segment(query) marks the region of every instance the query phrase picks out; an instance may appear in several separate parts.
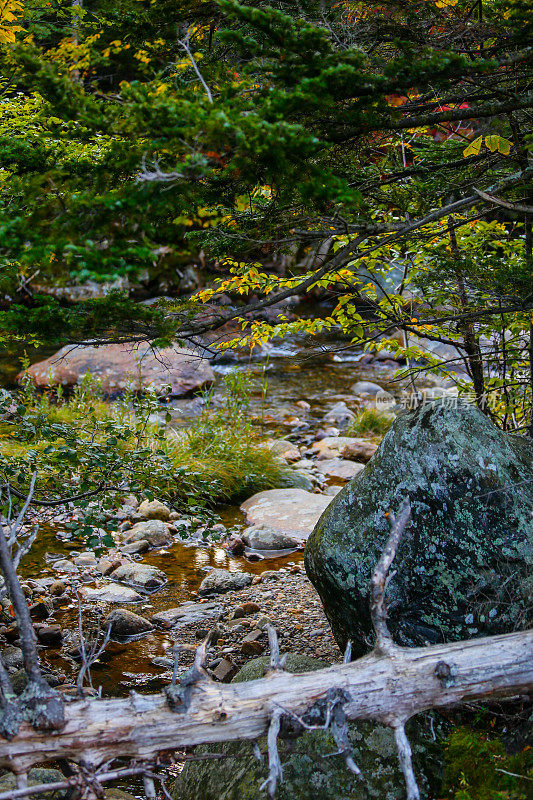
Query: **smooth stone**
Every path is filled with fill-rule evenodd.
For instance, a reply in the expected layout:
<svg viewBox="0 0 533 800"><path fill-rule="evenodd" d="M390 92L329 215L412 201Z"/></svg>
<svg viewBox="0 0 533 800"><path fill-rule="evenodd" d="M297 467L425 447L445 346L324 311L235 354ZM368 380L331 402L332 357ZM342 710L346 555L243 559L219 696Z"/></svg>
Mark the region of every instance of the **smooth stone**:
<svg viewBox="0 0 533 800"><path fill-rule="evenodd" d="M106 617L106 626L109 625L112 635L124 638L135 636L145 633L153 629L153 625L143 617L131 611L124 609L115 609Z"/></svg>
<svg viewBox="0 0 533 800"><path fill-rule="evenodd" d="M166 525L160 520L153 520L137 522L129 532L125 539L126 544L142 540L148 541L151 547L160 547L172 543L172 536Z"/></svg>
<svg viewBox="0 0 533 800"><path fill-rule="evenodd" d="M378 445L365 440L357 440L344 447L341 453L342 458L351 460L363 463L367 463L377 450Z"/></svg>
<svg viewBox="0 0 533 800"><path fill-rule="evenodd" d="M243 572L233 572L223 569L214 569L203 579L198 590L199 595L206 595L212 593L223 593L229 591L242 589L250 585L252 581L252 577L248 574Z"/></svg>
<svg viewBox="0 0 533 800"><path fill-rule="evenodd" d="M165 628L180 627L201 622L213 620L218 620L223 610L221 606L211 602L204 603L186 602L178 607L160 611L150 617L151 622L157 625Z"/></svg>
<svg viewBox="0 0 533 800"><path fill-rule="evenodd" d="M57 571L64 572L70 574L77 574L79 571L77 567L72 562L67 559L61 559L54 562L52 566Z"/></svg>
<svg viewBox="0 0 533 800"><path fill-rule="evenodd" d="M22 669L24 665L24 661L22 651L19 647L8 645L1 650L3 660L6 667L9 671L14 670Z"/></svg>
<svg viewBox="0 0 533 800"><path fill-rule="evenodd" d="M143 596L130 587L115 583L110 583L97 588L81 587L79 591L82 597L89 602L94 601L100 601L114 603L135 603L144 600Z"/></svg>
<svg viewBox="0 0 533 800"><path fill-rule="evenodd" d="M153 520L168 521L170 516L171 511L169 507L163 503L157 500L150 501L145 499L138 508L138 513L143 516L147 520Z"/></svg>
<svg viewBox="0 0 533 800"><path fill-rule="evenodd" d="M280 440L271 440L266 442L266 446L269 451L284 458L289 463L300 460L300 452L297 446L291 442L282 439Z"/></svg>
<svg viewBox="0 0 533 800"><path fill-rule="evenodd" d="M290 535L299 540L306 540L320 517L330 502L331 498L296 488L297 489L277 489L263 491L253 496L241 505L241 511L245 514L248 524L255 527L265 527L280 531Z"/></svg>
<svg viewBox="0 0 533 800"><path fill-rule="evenodd" d="M347 446L352 445L356 446L366 444L366 440L354 437L340 437L325 437L320 440L313 443L311 449L317 456L318 460L324 460L341 457L342 452Z"/></svg>
<svg viewBox="0 0 533 800"><path fill-rule="evenodd" d="M127 555L142 554L146 552L150 549L150 543L145 539L140 539L121 546L120 551ZM110 570L111 573L114 570Z"/></svg>
<svg viewBox="0 0 533 800"><path fill-rule="evenodd" d="M319 472L325 476L345 480L347 481L352 479L364 469L364 465L356 462L340 458L336 458L321 462L320 461L317 468Z"/></svg>
<svg viewBox="0 0 533 800"><path fill-rule="evenodd" d="M37 627L36 632L39 643L47 647L57 647L61 645L63 635L59 625L54 625L46 626L45 625Z"/></svg>
<svg viewBox="0 0 533 800"><path fill-rule="evenodd" d="M333 406L323 417L323 423L327 425L334 425L342 430L347 428L355 418L355 414L347 407L345 401L340 401Z"/></svg>
<svg viewBox="0 0 533 800"><path fill-rule="evenodd" d="M289 533L264 526L246 528L242 535L242 539L249 548L256 550L293 550L301 547L302 543L301 538L296 538Z"/></svg>
<svg viewBox="0 0 533 800"><path fill-rule="evenodd" d="M110 576L113 580L133 585L135 587L140 587L147 591L153 591L158 589L166 583L167 579L165 573L153 566L141 563L127 563L122 565L113 571Z"/></svg>
<svg viewBox="0 0 533 800"><path fill-rule="evenodd" d="M376 383L368 381L358 381L351 386L351 391L355 394L359 395L364 394L372 396L375 396L378 392L382 391L382 387Z"/></svg>

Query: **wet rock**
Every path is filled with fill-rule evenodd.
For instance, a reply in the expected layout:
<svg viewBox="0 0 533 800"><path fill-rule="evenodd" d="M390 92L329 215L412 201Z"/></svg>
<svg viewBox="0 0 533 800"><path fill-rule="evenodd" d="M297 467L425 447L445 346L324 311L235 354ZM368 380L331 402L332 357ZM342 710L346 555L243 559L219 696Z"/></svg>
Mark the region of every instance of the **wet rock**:
<svg viewBox="0 0 533 800"><path fill-rule="evenodd" d="M242 539L238 536L233 535L227 540L226 547L228 552L236 556L243 555L245 550L245 545Z"/></svg>
<svg viewBox="0 0 533 800"><path fill-rule="evenodd" d="M246 529L242 534L242 538L246 545L251 548L257 550L292 550L297 549L302 546L302 542L301 538L296 538L289 533L276 529L264 526L258 526Z"/></svg>
<svg viewBox="0 0 533 800"><path fill-rule="evenodd" d="M146 591L155 591L165 584L167 580L165 573L153 566L141 563L127 563L122 565L113 571L110 576L113 580L129 584L135 587L139 587Z"/></svg>
<svg viewBox="0 0 533 800"><path fill-rule="evenodd" d="M359 463L341 458L333 458L319 463L317 468L320 473L328 477L340 479L346 481L353 479L357 475L364 469L364 465Z"/></svg>
<svg viewBox="0 0 533 800"><path fill-rule="evenodd" d="M300 451L296 445L286 440L282 439L280 440L271 440L266 443L266 447L271 452L282 457L289 463L300 460Z"/></svg>
<svg viewBox="0 0 533 800"><path fill-rule="evenodd" d="M43 601L39 601L29 606L29 611L30 615L33 620L42 620L46 619L50 616L53 611L51 604L46 603Z"/></svg>
<svg viewBox="0 0 533 800"><path fill-rule="evenodd" d="M65 781L65 776L58 769L38 768L29 769L27 776L28 780L28 787L37 786L41 784L49 784ZM15 774L10 773L0 776L0 793L5 793L16 790L17 786ZM69 791L68 789L56 791L53 796L58 798L67 798Z"/></svg>
<svg viewBox="0 0 533 800"><path fill-rule="evenodd" d="M382 391L382 387L376 383L368 381L358 381L352 385L351 390L354 394L361 395L366 395L375 396L378 392Z"/></svg>
<svg viewBox="0 0 533 800"><path fill-rule="evenodd" d="M311 447L312 452L316 453L318 460L325 460L340 457L344 449L350 445L359 446L363 446L367 444L366 440L354 437L325 437L318 441L314 442Z"/></svg>
<svg viewBox="0 0 533 800"><path fill-rule="evenodd" d="M351 460L362 463L367 463L377 450L378 445L365 440L354 440L354 441L346 445L341 452L342 458Z"/></svg>
<svg viewBox="0 0 533 800"><path fill-rule="evenodd" d="M24 662L22 651L19 647L7 645L2 651L2 657L5 665L9 672L23 668Z"/></svg>
<svg viewBox="0 0 533 800"><path fill-rule="evenodd" d="M301 541L307 539L318 519L329 503L331 498L311 493L301 489L275 489L258 493L241 505L241 511L245 513L248 524L255 527L266 527L286 533Z"/></svg>
<svg viewBox="0 0 533 800"><path fill-rule="evenodd" d="M136 523L128 534L125 540L126 544L142 540L148 541L151 547L159 547L167 545L172 542L172 536L164 522L155 519Z"/></svg>
<svg viewBox="0 0 533 800"><path fill-rule="evenodd" d="M139 539L139 540L131 542L122 546L120 549L122 553L129 555L140 554L147 552L150 548L149 542L145 539Z"/></svg>
<svg viewBox="0 0 533 800"><path fill-rule="evenodd" d="M49 591L52 597L60 597L65 593L67 588L64 582L60 580L54 580L50 586Z"/></svg>
<svg viewBox="0 0 533 800"><path fill-rule="evenodd" d="M131 611L124 609L116 609L109 614L106 619L106 626L109 625L113 636L121 638L127 638L133 636L137 636L152 630L153 626L150 622L143 617Z"/></svg>
<svg viewBox="0 0 533 800"><path fill-rule="evenodd" d="M284 775L284 780L277 785L276 800L391 800L404 800L405 786L400 768L392 729L374 723L364 722L349 724L349 738L354 750L354 759L363 772L363 780L359 780L347 769L342 757L331 757L338 749L330 732L321 730L307 731L296 740L290 737L278 737L278 747ZM189 762L180 774L172 790L174 800L261 800L261 785L268 777L268 761L266 735L258 740L263 759L258 763L249 742L234 742L198 747L196 753L217 751L226 756L221 760ZM423 797L437 797L436 791L440 788L443 760L439 745L433 741L429 717L419 717L407 726L413 752L414 767ZM234 678L234 683L261 678L268 668L269 657L254 659L244 666ZM290 672L306 672L328 666L323 662L296 654L288 654L286 669Z"/></svg>
<svg viewBox="0 0 533 800"><path fill-rule="evenodd" d="M53 564L53 569L57 571L64 572L70 574L77 574L79 571L77 567L73 563L67 559L58 559Z"/></svg>
<svg viewBox="0 0 533 800"><path fill-rule="evenodd" d="M168 521L170 516L171 511L170 508L163 503L157 500L152 501L144 500L138 508L138 513L143 516L147 520L153 520Z"/></svg>
<svg viewBox="0 0 533 800"><path fill-rule="evenodd" d="M185 396L213 382L214 375L208 361L200 358L194 353L186 349L175 347L165 348L155 353L147 343L134 348L123 344L111 344L98 347L89 345L73 348L68 345L46 360L32 365L18 376L19 381L27 374L39 389L45 389L58 384L67 387L76 386L88 372L100 381L104 395L116 396L131 386L136 391L151 389L164 396ZM139 362L142 366L142 373L139 377Z"/></svg>
<svg viewBox="0 0 533 800"><path fill-rule="evenodd" d="M143 596L133 589L133 588L116 583L110 583L103 586L95 588L85 587L81 587L79 591L83 599L90 601L101 601L113 603L133 603L143 601Z"/></svg>
<svg viewBox="0 0 533 800"><path fill-rule="evenodd" d="M228 591L241 589L251 584L252 579L249 574L242 572L230 572L224 569L213 569L202 581L198 590L200 595L205 595L213 593L223 593Z"/></svg>
<svg viewBox="0 0 533 800"><path fill-rule="evenodd" d="M218 620L222 613L222 608L218 604L211 602L204 603L186 602L178 607L158 612L151 617L151 622L160 627L166 628L181 627L207 621Z"/></svg>
<svg viewBox="0 0 533 800"><path fill-rule="evenodd" d="M436 402L399 416L362 474L339 493L319 521L304 552L306 569L321 598L337 642L342 649L351 638L356 657L370 650L373 640L369 609L369 579L389 535L385 514L391 508L397 512L406 495L411 498L412 520L404 534L395 562L395 574L388 587L389 628L398 643L408 647L508 632L524 624L527 613L527 576L531 574L533 491L531 480L533 461L533 442L527 437L503 433L472 405L460 404L455 408Z"/></svg>
<svg viewBox="0 0 533 800"><path fill-rule="evenodd" d="M61 629L59 625L44 625L36 627L36 632L39 643L47 647L58 647L61 645L63 636Z"/></svg>
<svg viewBox="0 0 533 800"><path fill-rule="evenodd" d="M333 425L337 427L341 430L348 428L351 423L355 418L355 414L347 407L345 401L340 401L334 405L332 409L325 414L323 418L323 423L327 425Z"/></svg>
<svg viewBox="0 0 533 800"><path fill-rule="evenodd" d="M108 558L104 557L99 560L97 567L98 572L103 575L106 576L110 575L113 571L121 565L121 559L117 558Z"/></svg>

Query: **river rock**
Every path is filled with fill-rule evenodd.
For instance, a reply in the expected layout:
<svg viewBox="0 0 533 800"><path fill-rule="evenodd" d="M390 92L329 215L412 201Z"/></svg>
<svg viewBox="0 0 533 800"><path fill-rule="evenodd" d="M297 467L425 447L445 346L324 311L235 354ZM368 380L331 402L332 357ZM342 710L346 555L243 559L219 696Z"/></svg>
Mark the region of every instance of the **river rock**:
<svg viewBox="0 0 533 800"><path fill-rule="evenodd" d="M276 800L393 800L404 800L406 794L392 729L375 723L349 723L349 738L354 750L354 759L363 772L363 780L359 780L347 769L342 756L332 756L338 749L330 733L322 730L307 731L295 740L291 737L278 737L278 748L283 770L283 780L277 786ZM218 751L226 757L220 760L188 762L178 777L172 791L173 800L260 800L265 796L259 787L268 777L268 761L266 735L257 740L263 757L261 763L256 760L249 742L230 742L219 745L200 746L195 750L197 754ZM431 734L429 716L420 716L406 727L412 745L414 766L420 788L424 797L437 797L432 788L439 788L443 761L439 745L434 742ZM233 683L261 678L269 667L269 657L251 659L236 675ZM328 666L323 662L296 654L288 654L286 669L290 672L307 672Z"/></svg>
<svg viewBox="0 0 533 800"><path fill-rule="evenodd" d="M205 595L213 593L223 593L229 591L242 589L250 585L252 581L252 576L243 572L230 572L224 569L213 569L202 581L198 590L199 595Z"/></svg>
<svg viewBox="0 0 533 800"><path fill-rule="evenodd" d="M266 527L284 532L301 541L307 539L319 518L332 498L297 489L277 489L263 491L253 496L240 506L250 526Z"/></svg>
<svg viewBox="0 0 533 800"><path fill-rule="evenodd" d="M157 500L150 501L145 499L140 505L137 512L147 520L153 520L168 521L171 512L170 508L163 503Z"/></svg>
<svg viewBox="0 0 533 800"><path fill-rule="evenodd" d="M139 587L146 591L154 591L161 588L165 584L167 580L165 573L151 565L135 562L123 564L113 571L110 576L113 580L129 584L135 587Z"/></svg>
<svg viewBox="0 0 533 800"><path fill-rule="evenodd" d="M160 627L166 628L179 627L214 620L218 620L223 611L222 607L216 603L212 602L198 603L188 601L177 607L158 612L151 617L151 622Z"/></svg>
<svg viewBox="0 0 533 800"><path fill-rule="evenodd" d="M3 661L9 672L24 668L24 662L22 650L18 647L9 645L4 647L1 653Z"/></svg>
<svg viewBox="0 0 533 800"><path fill-rule="evenodd" d="M109 625L113 636L123 638L140 635L153 629L153 625L143 617L131 611L124 609L115 609L106 617L106 626Z"/></svg>
<svg viewBox="0 0 533 800"><path fill-rule="evenodd" d="M145 540L149 543L151 547L159 547L167 545L172 542L172 536L167 526L160 520L152 519L145 521L136 523L128 533L125 539L126 544L138 541Z"/></svg>
<svg viewBox="0 0 533 800"><path fill-rule="evenodd" d="M83 599L90 602L99 601L114 603L134 603L142 601L144 598L136 591L133 588L115 583L109 583L97 588L85 587L81 587L79 591Z"/></svg>
<svg viewBox="0 0 533 800"><path fill-rule="evenodd" d="M291 463L298 461L301 457L300 452L297 446L291 442L282 439L280 440L271 440L266 442L267 449L274 454L281 456L286 462Z"/></svg>
<svg viewBox="0 0 533 800"><path fill-rule="evenodd" d="M340 401L333 406L331 410L326 413L323 418L323 423L329 425L334 425L342 430L348 428L351 423L355 418L355 414L347 407L345 401Z"/></svg>
<svg viewBox="0 0 533 800"><path fill-rule="evenodd" d="M397 417L376 453L357 480L347 485L336 497L320 519L306 546L305 567L319 593L338 645L343 649L350 639L355 657L370 650L373 640L369 609L369 580L388 537L387 510L397 511L405 497L411 498L412 519L403 536L394 565L395 573L387 589L389 625L396 642L409 647L512 631L524 623L528 608L527 587L531 575L533 494L533 442L527 437L502 433L473 405L459 404L454 408L437 401Z"/></svg>
<svg viewBox="0 0 533 800"><path fill-rule="evenodd" d="M333 458L319 463L317 468L320 473L328 477L335 478L347 481L352 479L364 469L364 465L353 461L340 458Z"/></svg>
<svg viewBox="0 0 533 800"><path fill-rule="evenodd" d="M354 394L361 395L366 395L375 396L378 392L382 391L382 387L376 383L368 381L359 381L352 385L351 390Z"/></svg>
<svg viewBox="0 0 533 800"><path fill-rule="evenodd" d="M29 770L27 776L28 787L37 786L41 784L48 784L62 782L66 779L63 773L56 769L46 768L34 768ZM0 793L5 793L15 791L17 787L16 778L13 773L6 773L0 777ZM71 790L64 789L54 792L53 796L56 798L66 798Z"/></svg>
<svg viewBox="0 0 533 800"><path fill-rule="evenodd" d="M77 574L79 571L77 567L73 563L67 559L57 559L53 564L54 570L71 574Z"/></svg>
<svg viewBox="0 0 533 800"><path fill-rule="evenodd" d="M364 439L352 437L339 437L325 437L320 440L313 443L311 449L317 456L318 460L325 460L340 457L346 447L350 445L359 446L363 446L367 443Z"/></svg>
<svg viewBox="0 0 533 800"><path fill-rule="evenodd" d="M242 535L242 539L247 546L256 550L293 550L301 547L302 543L301 539L297 539L289 533L276 529L263 526L254 526L245 530Z"/></svg>
<svg viewBox="0 0 533 800"><path fill-rule="evenodd" d="M354 441L346 445L343 449L341 454L343 458L363 463L367 463L377 450L378 445L363 439L358 440L354 438Z"/></svg>
<svg viewBox="0 0 533 800"><path fill-rule="evenodd" d="M170 386L170 396L182 397L214 382L214 374L208 361L189 350L177 347L170 347L154 352L146 342L136 347L126 344L113 344L98 346L87 345L74 347L68 345L46 360L34 364L18 375L19 381L27 374L39 389L45 389L58 384L67 387L76 386L87 373L99 380L104 394L108 396L116 396L131 386L135 391L152 390L166 397Z"/></svg>

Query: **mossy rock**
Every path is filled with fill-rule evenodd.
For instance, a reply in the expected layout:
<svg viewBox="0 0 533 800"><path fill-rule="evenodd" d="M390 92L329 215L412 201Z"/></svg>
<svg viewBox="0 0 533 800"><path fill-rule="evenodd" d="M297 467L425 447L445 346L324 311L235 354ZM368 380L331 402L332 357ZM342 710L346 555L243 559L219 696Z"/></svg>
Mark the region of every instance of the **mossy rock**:
<svg viewBox="0 0 533 800"><path fill-rule="evenodd" d="M523 436L505 434L474 406L459 404L452 409L437 400L398 417L367 467L334 498L319 520L305 547L306 571L320 595L337 642L342 650L351 639L355 657L369 651L373 644L369 596L370 578L389 534L385 513L390 509L396 512L407 495L411 499L412 519L403 536L394 565L395 574L388 586L389 626L396 641L406 647L508 632L526 626L532 586L533 440Z"/></svg>
<svg viewBox="0 0 533 800"><path fill-rule="evenodd" d="M333 754L338 749L328 731L308 731L298 738L278 739L278 747L285 777L277 787L276 800L405 800L404 782L400 769L392 730L381 725L365 722L349 725L349 736L354 748L355 758L365 777L361 782L346 768L342 757ZM196 753L219 752L227 757L222 760L191 762L187 764L174 785L172 795L177 800L264 800L265 794L259 788L268 775L268 764L266 739L264 735L258 742L263 758L261 764L255 759L250 742L231 742L216 746L202 746L196 749ZM440 787L443 758L439 747L431 736L429 715L412 721L408 727L418 781L424 796L434 796L432 786ZM235 682L261 677L268 664L268 657L251 660L234 678ZM292 653L287 660L288 671L310 671L324 667L325 663Z"/></svg>
<svg viewBox="0 0 533 800"><path fill-rule="evenodd" d="M47 784L59 782L65 780L65 776L57 769L39 768L35 768L28 771L28 786L31 787L41 784ZM0 793L8 792L17 789L15 774L9 772L0 777ZM67 797L67 789L57 791L53 796L58 799Z"/></svg>
<svg viewBox="0 0 533 800"><path fill-rule="evenodd" d="M327 662L318 660L304 654L288 653L286 658L285 669L291 673L303 673L320 669L330 666ZM244 682L256 679L262 678L269 668L270 660L270 656L262 656L251 660L244 665L233 679L233 682Z"/></svg>

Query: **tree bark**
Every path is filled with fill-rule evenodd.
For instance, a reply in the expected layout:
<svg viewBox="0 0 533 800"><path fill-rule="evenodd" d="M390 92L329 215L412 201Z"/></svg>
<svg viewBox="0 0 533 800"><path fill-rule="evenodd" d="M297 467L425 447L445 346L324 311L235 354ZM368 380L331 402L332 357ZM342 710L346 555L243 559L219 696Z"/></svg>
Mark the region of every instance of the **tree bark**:
<svg viewBox="0 0 533 800"><path fill-rule="evenodd" d="M118 757L150 759L161 752L197 744L256 738L265 733L273 716L281 710L284 714L302 716L317 702L336 689L348 697L343 710L348 719L376 720L391 725L431 708L450 707L461 703L527 693L533 689L533 630L492 637L412 649L392 646L384 656L374 652L352 663L338 665L311 673L291 675L278 668L265 678L245 683L229 684L216 683L205 677L195 682L183 682L181 691L177 686L178 704L172 711L164 694L142 696L135 693L124 699L87 699L66 704L64 728L53 733L36 731L27 722L21 725L18 735L10 741L0 739L0 766L20 773L40 762L65 758L94 766Z"/></svg>

